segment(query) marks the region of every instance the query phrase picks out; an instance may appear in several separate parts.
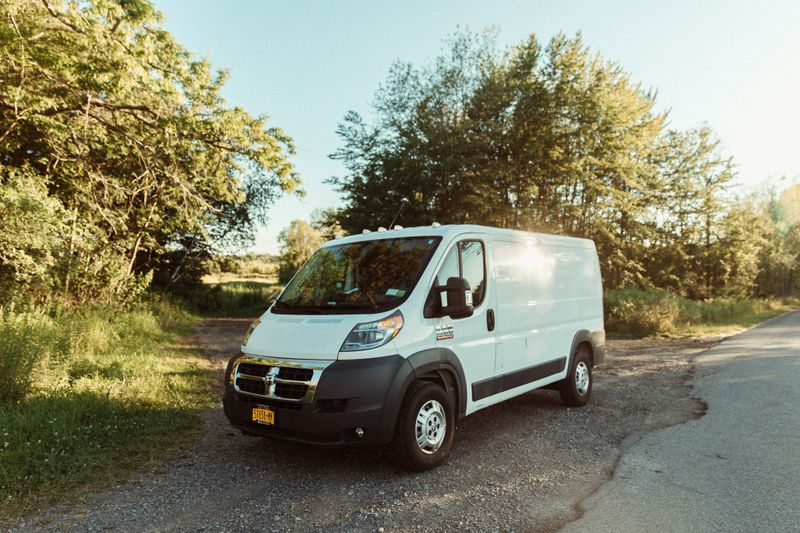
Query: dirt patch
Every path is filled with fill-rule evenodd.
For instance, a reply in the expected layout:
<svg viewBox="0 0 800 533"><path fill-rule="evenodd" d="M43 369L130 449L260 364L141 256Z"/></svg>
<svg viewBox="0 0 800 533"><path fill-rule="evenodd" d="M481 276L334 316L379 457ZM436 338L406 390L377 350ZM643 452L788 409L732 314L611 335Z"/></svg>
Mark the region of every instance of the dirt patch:
<svg viewBox="0 0 800 533"><path fill-rule="evenodd" d="M716 343L720 339L610 341L606 365L597 369L592 402L582 409L566 409L554 391L535 391L467 417L459 425L450 461L434 471L415 475L396 469L384 449L330 449L244 437L229 428L219 405L204 415L204 430L190 450L155 468L149 469L115 489L87 496L82 502L30 515L12 526L21 530L216 530L303 531L308 529L394 531L456 529L553 530L578 516L577 504L611 477L624 440L649 431L680 423L703 412L703 404L691 398L687 380L690 376L692 357ZM209 320L197 331L197 340L222 371L227 358L236 351L249 320Z"/></svg>

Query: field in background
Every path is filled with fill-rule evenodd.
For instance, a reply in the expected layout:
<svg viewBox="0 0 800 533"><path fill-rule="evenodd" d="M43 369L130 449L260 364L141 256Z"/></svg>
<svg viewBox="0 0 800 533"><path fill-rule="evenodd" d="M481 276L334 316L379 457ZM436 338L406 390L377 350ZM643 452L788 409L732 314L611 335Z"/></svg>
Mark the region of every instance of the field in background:
<svg viewBox="0 0 800 533"><path fill-rule="evenodd" d="M249 279L240 279L232 278L228 281L206 284L203 290L183 298L189 308L203 316L210 317L256 317L262 314L279 294L284 287L276 283Z"/></svg>
<svg viewBox="0 0 800 533"><path fill-rule="evenodd" d="M183 441L187 432L199 426L199 411L216 400L211 388L213 367L195 346L187 345L185 339L198 319L170 302L156 299L127 310L117 307L97 306L75 311L64 309L47 314L40 312L0 312L0 503L0 517L15 514L43 504L83 485L118 481L118 473L129 471L166 454Z"/></svg>
<svg viewBox="0 0 800 533"><path fill-rule="evenodd" d="M256 317L263 313L284 287L278 283L278 262L276 257L268 254L251 253L240 256L216 256L211 265L211 272L203 277L203 289L182 298L192 310L204 316L213 317Z"/></svg>

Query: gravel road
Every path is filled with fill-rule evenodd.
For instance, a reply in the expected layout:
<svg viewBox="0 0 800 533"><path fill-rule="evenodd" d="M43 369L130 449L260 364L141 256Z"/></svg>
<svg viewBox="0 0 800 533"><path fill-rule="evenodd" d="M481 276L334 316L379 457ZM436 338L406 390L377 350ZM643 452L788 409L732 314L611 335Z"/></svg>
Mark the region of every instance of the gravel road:
<svg viewBox="0 0 800 533"><path fill-rule="evenodd" d="M89 491L73 501L29 515L7 526L14 531L304 531L314 529L341 531L400 531L453 529L476 530L525 530L552 531L580 516L579 504L612 477L624 439L700 417L706 406L692 397L687 381L692 372L692 357L716 343L715 339L683 340L610 341L606 365L597 369L592 401L582 409L565 409L555 391L536 391L476 413L460 422L449 462L436 470L416 475L396 469L384 449L341 448L331 449L245 437L230 428L219 405L203 414L204 428L189 449L157 467L149 467L111 490ZM223 364L237 349L248 320L221 319L205 321L196 331L196 340L220 368L220 387Z"/></svg>

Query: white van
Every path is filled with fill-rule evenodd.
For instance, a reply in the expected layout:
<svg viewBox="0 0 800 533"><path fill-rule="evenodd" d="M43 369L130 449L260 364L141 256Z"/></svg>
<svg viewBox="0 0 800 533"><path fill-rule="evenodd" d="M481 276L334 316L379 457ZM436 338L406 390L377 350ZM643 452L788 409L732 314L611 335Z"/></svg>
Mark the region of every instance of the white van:
<svg viewBox="0 0 800 533"><path fill-rule="evenodd" d="M451 449L456 421L483 408L545 386L558 389L565 405L586 405L592 391L592 368L603 361L605 340L600 269L593 241L472 225L435 225L428 227L385 229L326 242L301 268L274 303L252 326L242 341L241 352L227 364L224 410L232 425L247 434L329 445L392 443L401 465L418 470L433 468L445 460Z"/></svg>

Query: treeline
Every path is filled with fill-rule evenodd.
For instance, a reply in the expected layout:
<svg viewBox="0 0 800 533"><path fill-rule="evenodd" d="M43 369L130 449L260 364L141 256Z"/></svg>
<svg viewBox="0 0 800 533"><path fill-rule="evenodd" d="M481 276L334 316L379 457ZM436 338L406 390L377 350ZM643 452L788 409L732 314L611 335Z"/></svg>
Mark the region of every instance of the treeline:
<svg viewBox="0 0 800 533"><path fill-rule="evenodd" d="M198 280L212 252L241 247L252 239L255 225L266 220L267 211L280 192L297 190L299 180L288 158L293 150L291 139L278 129L268 126L266 117L255 117L240 108L228 106L220 94L227 73L213 71L207 61L195 58L161 27L161 16L147 0L36 1L6 0L0 8L0 272L0 306L12 302L43 302L56 298L77 301L129 301L152 284L173 289Z"/></svg>
<svg viewBox="0 0 800 533"><path fill-rule="evenodd" d="M348 172L331 180L342 194L346 205L335 217L349 233L388 224L473 223L589 237L597 242L606 288L659 287L693 298L721 296L784 295L798 288L800 265L800 186L743 197L730 194L737 169L708 126L684 131L670 128L667 113L656 110L655 94L639 85L620 66L590 51L580 39L557 35L545 47L534 36L507 50L498 50L490 34L462 33L451 39L448 50L423 69L397 62L376 94L372 121L351 111L337 127L343 145L331 157L343 162Z"/></svg>

